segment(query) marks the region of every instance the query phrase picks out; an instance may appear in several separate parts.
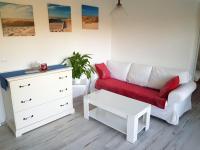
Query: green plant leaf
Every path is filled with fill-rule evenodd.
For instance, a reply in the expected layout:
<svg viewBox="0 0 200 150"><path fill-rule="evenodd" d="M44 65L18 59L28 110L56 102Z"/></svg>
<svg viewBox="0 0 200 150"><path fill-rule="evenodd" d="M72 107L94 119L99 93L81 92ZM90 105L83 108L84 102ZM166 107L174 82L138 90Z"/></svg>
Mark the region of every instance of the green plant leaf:
<svg viewBox="0 0 200 150"><path fill-rule="evenodd" d="M95 73L95 71L94 67L92 67L90 63L90 59L92 59L91 56L91 54L86 54L82 55L78 52L76 52L74 51L72 55L72 56L69 57L64 59L62 63L65 64L63 63L67 64L68 59L69 60L71 64L71 65L73 68L72 73L72 77L75 78L80 78L82 74L85 74L88 79L91 78L91 74L94 73Z"/></svg>

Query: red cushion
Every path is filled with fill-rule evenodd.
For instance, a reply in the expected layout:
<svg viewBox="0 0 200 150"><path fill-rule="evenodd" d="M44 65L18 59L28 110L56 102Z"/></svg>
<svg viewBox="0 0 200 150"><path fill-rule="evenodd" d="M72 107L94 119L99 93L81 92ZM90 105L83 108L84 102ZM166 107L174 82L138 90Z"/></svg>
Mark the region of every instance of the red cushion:
<svg viewBox="0 0 200 150"><path fill-rule="evenodd" d="M98 74L100 79L107 79L111 77L110 74L110 72L107 67L104 63L100 63L102 64L95 64L96 70Z"/></svg>
<svg viewBox="0 0 200 150"><path fill-rule="evenodd" d="M177 76L171 79L162 87L160 91L159 96L163 98L167 98L170 92L178 87L180 82L179 77L180 76Z"/></svg>
<svg viewBox="0 0 200 150"><path fill-rule="evenodd" d="M148 103L163 109L165 108L165 105L167 100L164 98L159 97L159 91L157 90L152 89L143 87L133 84L132 84L118 80L111 78L109 79L98 79L95 86L98 89L103 89L125 96L141 101Z"/></svg>

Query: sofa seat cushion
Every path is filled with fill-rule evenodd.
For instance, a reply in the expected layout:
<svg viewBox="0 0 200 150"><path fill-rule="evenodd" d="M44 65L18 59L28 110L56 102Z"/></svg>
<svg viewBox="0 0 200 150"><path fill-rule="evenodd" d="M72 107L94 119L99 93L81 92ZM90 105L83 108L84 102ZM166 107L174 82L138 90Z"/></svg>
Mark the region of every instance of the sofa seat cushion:
<svg viewBox="0 0 200 150"><path fill-rule="evenodd" d="M109 79L98 79L96 82L95 88L98 89L102 89L110 91L121 95L125 96L141 101L151 104L158 107L162 109L164 109L166 104L167 100L164 98L159 97L159 92L160 91L148 88L147 88L133 84L132 84L115 79L111 78Z"/></svg>

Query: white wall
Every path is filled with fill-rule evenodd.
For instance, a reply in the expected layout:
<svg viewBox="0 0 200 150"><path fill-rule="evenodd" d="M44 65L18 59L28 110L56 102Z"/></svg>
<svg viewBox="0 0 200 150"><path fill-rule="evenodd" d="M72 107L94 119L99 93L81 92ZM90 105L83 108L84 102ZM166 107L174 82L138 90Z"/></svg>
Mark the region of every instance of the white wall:
<svg viewBox="0 0 200 150"><path fill-rule="evenodd" d="M123 5L127 12L128 16L120 18L113 20L112 29L112 47L111 58L115 60L128 61L144 64L158 65L163 66L190 70L192 72L195 66L194 67L196 57L195 57L197 48L198 28L197 14L198 7L198 3L194 0L122 0Z"/></svg>
<svg viewBox="0 0 200 150"><path fill-rule="evenodd" d="M93 62L100 62L106 60L110 58L111 46L111 22L110 18L111 2L106 0L54 0L0 0L2 2L14 2L20 4L28 4L33 5L36 35L37 36L31 37L3 37L2 30L0 26L0 72L22 69L23 68L27 68L29 64L34 61L37 61L41 63L45 62L50 65L60 63L64 57L71 55L73 51L78 51L82 53L88 53L93 54ZM62 4L71 6L72 12L72 32L55 33L49 32L48 16L47 7L47 2L58 4ZM94 6L98 6L100 10L99 26L99 30L82 30L81 13L81 4L89 4ZM0 122L2 117L0 113ZM0 110L1 108L1 102L0 104Z"/></svg>

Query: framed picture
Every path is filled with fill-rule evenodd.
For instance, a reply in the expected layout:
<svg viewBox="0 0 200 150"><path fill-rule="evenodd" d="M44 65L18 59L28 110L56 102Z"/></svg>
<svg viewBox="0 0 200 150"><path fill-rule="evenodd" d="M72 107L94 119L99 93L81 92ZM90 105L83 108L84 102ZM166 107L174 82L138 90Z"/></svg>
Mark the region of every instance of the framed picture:
<svg viewBox="0 0 200 150"><path fill-rule="evenodd" d="M49 27L51 32L71 32L72 30L71 13L71 8L70 6L66 6L54 4L48 4L48 8L49 22Z"/></svg>
<svg viewBox="0 0 200 150"><path fill-rule="evenodd" d="M99 27L99 8L97 7L85 5L82 5L82 28L85 29L98 29Z"/></svg>
<svg viewBox="0 0 200 150"><path fill-rule="evenodd" d="M33 36L35 35L35 31L33 13L33 9L31 5L25 5L9 3L0 2L0 16L2 24L3 34L5 36Z"/></svg>

